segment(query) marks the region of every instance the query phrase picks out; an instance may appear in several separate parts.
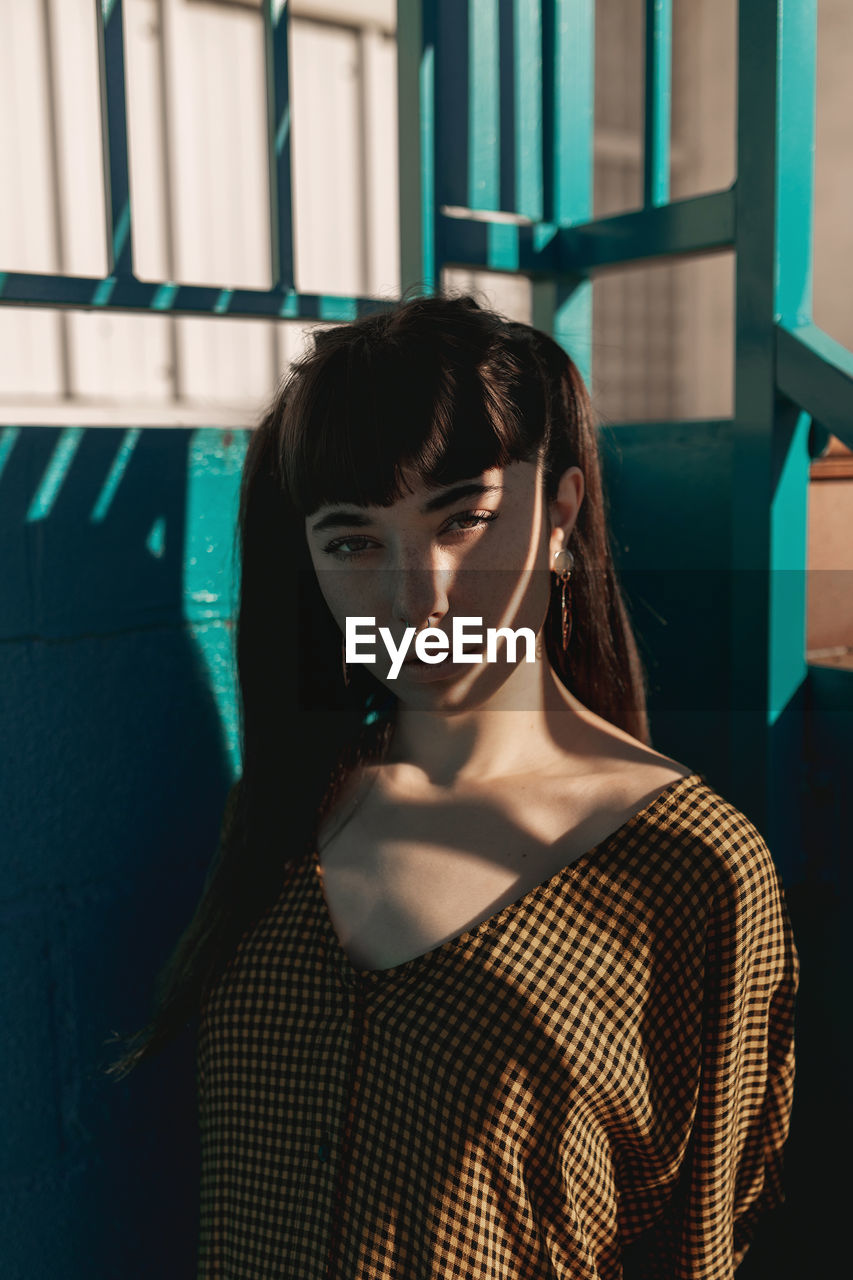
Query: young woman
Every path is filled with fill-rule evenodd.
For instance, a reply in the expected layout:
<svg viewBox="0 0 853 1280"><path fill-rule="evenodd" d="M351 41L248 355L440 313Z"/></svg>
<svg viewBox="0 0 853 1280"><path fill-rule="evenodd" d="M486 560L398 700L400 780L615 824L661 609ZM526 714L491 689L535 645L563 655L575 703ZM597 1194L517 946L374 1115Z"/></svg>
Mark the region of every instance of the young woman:
<svg viewBox="0 0 853 1280"><path fill-rule="evenodd" d="M688 766L654 749L649 740L642 671L611 557L594 424L586 391L571 359L545 334L481 309L473 299L427 297L322 333L285 383L248 445L241 495L241 592L238 641L243 771L227 800L220 847L196 915L162 977L156 1016L115 1069L122 1074L198 1016L198 1087L203 1160L198 1280L450 1280L631 1280L731 1280L761 1215L784 1199L780 1173L793 1093L793 1016L799 964L775 863L756 828ZM448 653L461 627L469 642Z"/></svg>

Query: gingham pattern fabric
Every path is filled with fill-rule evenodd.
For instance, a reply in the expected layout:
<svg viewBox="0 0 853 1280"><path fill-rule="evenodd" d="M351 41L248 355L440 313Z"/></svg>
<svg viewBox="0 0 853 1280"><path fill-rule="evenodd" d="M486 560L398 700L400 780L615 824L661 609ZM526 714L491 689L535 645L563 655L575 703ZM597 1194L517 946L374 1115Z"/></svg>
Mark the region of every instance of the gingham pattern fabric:
<svg viewBox="0 0 853 1280"><path fill-rule="evenodd" d="M385 970L356 970L338 942L324 898L319 858L313 852L293 866L276 902L245 935L201 1012L197 1058L202 1155L198 1280L627 1280L636 1275L671 1280L731 1280L761 1214L784 1199L780 1175L794 1087L793 1023L799 964L783 892L771 855L754 825L695 773L672 783L610 836L493 916L420 956Z"/></svg>

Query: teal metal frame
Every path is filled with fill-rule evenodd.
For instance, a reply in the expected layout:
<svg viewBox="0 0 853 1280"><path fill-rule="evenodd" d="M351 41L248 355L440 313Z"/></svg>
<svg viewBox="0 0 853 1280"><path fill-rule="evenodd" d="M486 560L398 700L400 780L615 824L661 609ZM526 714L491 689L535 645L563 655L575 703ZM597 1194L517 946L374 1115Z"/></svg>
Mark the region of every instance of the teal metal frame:
<svg viewBox="0 0 853 1280"><path fill-rule="evenodd" d="M436 289L448 265L525 274L532 280L534 321L566 345L589 376L593 277L600 268L731 250L736 266L735 389L730 563L734 582L730 648L733 708L730 739L734 799L747 797L758 821L772 803L771 774L779 776L780 723L805 681L806 500L810 446L827 429L853 446L853 356L814 325L811 314L813 162L817 0L750 0L739 5L738 175L730 188L672 202L669 187L672 0L646 0L643 208L596 220L592 206L595 0L398 0L401 268L403 288ZM122 0L96 0L100 36L108 269L106 278L0 272L0 304L341 322L388 305L387 299L301 294L294 279L287 0L265 0L265 21L273 285L266 290L142 281L135 276L129 183ZM797 720L787 719L785 751L798 751Z"/></svg>
<svg viewBox="0 0 853 1280"><path fill-rule="evenodd" d="M802 763L806 682L807 499L810 458L830 431L853 447L853 355L818 329L811 317L813 177L817 0L751 0L738 6L738 173L730 188L675 201L668 198L673 0L646 0L643 208L600 219L592 217L593 57L594 0L472 0L466 7L446 0L401 4L401 99L414 114L414 85L419 87L423 173L403 172L405 278L438 279L443 265L527 273L534 283L534 321L564 343L587 374L591 334L590 282L600 268L731 251L736 268L735 377L729 566L731 585L730 632L724 636L730 672L729 794L766 831L785 823L773 845L788 881L804 870ZM514 95L513 128L523 118L537 122L527 141L542 148L540 163L527 158L513 204L493 197L508 188L493 168L507 161L495 100ZM495 45L510 43L520 55L519 28L541 33L541 57L530 57L498 86L503 64ZM469 129L460 128L461 91L446 81L458 67L442 50L468 45ZM483 143L467 163L468 199L462 198L466 165L458 152L473 135ZM531 97L543 104L539 117L528 103Z"/></svg>

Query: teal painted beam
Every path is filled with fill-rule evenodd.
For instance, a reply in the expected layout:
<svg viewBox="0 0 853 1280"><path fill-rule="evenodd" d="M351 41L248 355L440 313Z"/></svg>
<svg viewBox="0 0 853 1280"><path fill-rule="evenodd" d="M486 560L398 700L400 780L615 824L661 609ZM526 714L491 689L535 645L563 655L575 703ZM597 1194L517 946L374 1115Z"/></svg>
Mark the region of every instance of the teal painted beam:
<svg viewBox="0 0 853 1280"><path fill-rule="evenodd" d="M557 249L557 228L547 224L516 224L453 216L443 213L439 215L444 263L488 270L515 272L534 276L555 275L559 268Z"/></svg>
<svg viewBox="0 0 853 1280"><path fill-rule="evenodd" d="M0 305L24 305L91 310L168 313L178 315L226 315L241 318L293 319L341 322L388 307L392 300L346 295L317 295L282 289L261 290L143 281L131 276L113 276L106 279L8 272L0 274Z"/></svg>
<svg viewBox="0 0 853 1280"><path fill-rule="evenodd" d="M776 329L776 378L779 391L794 404L806 412L821 426L837 437L853 450L853 353L825 333L816 325L809 323L793 329L780 325Z"/></svg>
<svg viewBox="0 0 853 1280"><path fill-rule="evenodd" d="M734 188L671 203L658 208L640 210L588 222L584 225L561 228L558 234L561 270L567 274L590 271L596 268L662 257L712 252L732 248L735 238L735 195Z"/></svg>
<svg viewBox="0 0 853 1280"><path fill-rule="evenodd" d="M644 177L644 206L656 207L668 203L670 190L671 67L672 51L672 0L646 0L645 12Z"/></svg>

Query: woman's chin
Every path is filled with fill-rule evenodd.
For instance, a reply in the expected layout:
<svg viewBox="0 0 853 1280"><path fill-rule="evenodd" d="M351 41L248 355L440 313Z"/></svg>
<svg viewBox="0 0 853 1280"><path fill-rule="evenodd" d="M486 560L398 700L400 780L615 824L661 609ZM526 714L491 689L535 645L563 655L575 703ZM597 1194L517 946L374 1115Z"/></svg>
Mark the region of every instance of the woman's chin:
<svg viewBox="0 0 853 1280"><path fill-rule="evenodd" d="M404 663L396 679L392 680L386 676L384 683L392 690L403 704L418 708L430 707L448 709L472 709L488 700L508 679L513 669L502 664L468 663L453 663L448 660L439 664L416 662Z"/></svg>

